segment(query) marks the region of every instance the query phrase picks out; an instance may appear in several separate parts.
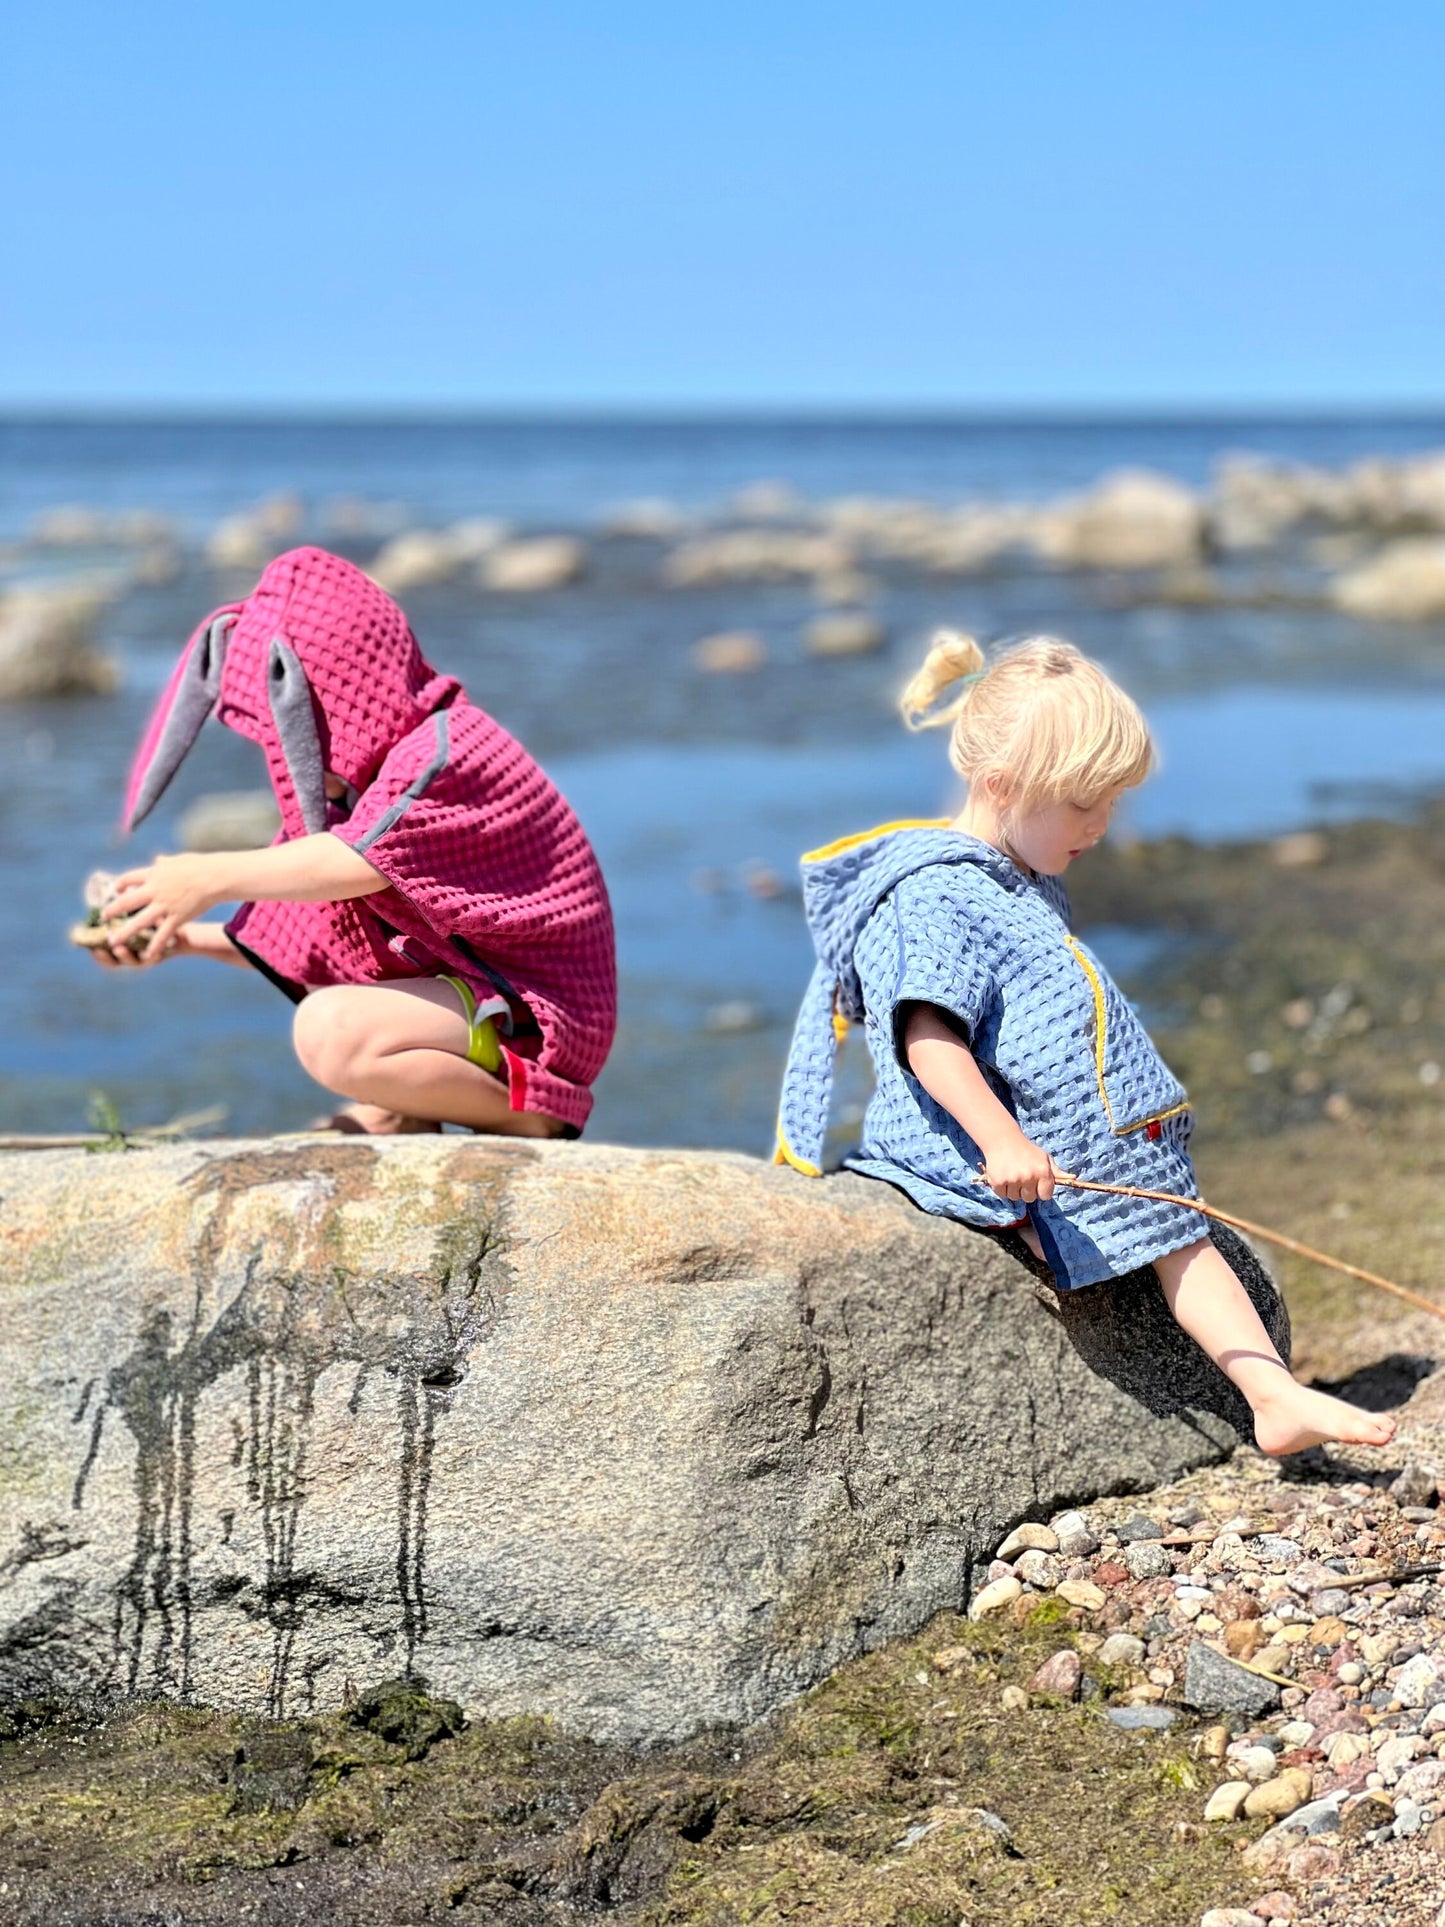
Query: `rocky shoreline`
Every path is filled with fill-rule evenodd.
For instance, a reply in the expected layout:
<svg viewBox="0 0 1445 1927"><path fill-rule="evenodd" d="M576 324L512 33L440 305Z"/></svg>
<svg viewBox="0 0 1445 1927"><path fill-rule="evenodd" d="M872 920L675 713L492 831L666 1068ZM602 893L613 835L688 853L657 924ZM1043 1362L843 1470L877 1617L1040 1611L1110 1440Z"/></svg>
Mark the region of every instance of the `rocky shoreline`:
<svg viewBox="0 0 1445 1927"><path fill-rule="evenodd" d="M250 503L200 533L156 512L60 504L37 514L22 537L0 547L0 702L112 691L120 679L116 659L93 646L98 615L108 603L197 576L230 595L288 546L315 541L347 554L397 597L441 591L467 602L504 605L566 591L587 580L636 597L677 596L772 584L809 585L819 612L801 631L805 653L823 657L871 655L888 639L877 605L902 585L1024 574L1073 574L1112 580L1115 603L1320 610L1365 623L1422 624L1445 617L1445 454L1432 452L1393 460L1374 458L1335 470L1235 453L1218 460L1210 486L1196 490L1161 470L1129 466L1103 472L1089 487L1045 500L984 499L953 502L856 495L809 501L783 482L759 481L702 510L654 500L621 504L582 529L515 527L498 517L470 515L444 526L396 526L396 506L349 499L309 504L291 492ZM704 674L746 674L762 665L762 637L724 650L705 632L696 643L695 667Z"/></svg>

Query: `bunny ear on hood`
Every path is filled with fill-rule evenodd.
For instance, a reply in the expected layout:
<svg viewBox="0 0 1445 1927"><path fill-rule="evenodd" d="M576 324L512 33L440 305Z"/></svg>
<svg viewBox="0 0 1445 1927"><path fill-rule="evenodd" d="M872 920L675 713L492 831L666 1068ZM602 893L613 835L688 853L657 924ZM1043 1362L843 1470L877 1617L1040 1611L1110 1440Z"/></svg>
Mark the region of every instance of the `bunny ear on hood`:
<svg viewBox="0 0 1445 1927"><path fill-rule="evenodd" d="M225 653L230 633L239 617L241 604L226 605L205 618L192 635L147 726L130 773L122 821L122 831L130 833L148 815L162 795L218 702Z"/></svg>
<svg viewBox="0 0 1445 1927"><path fill-rule="evenodd" d="M297 654L282 636L276 635L270 643L267 661L267 697L276 735L298 809L307 834L316 834L326 829L328 820L324 764L310 682Z"/></svg>

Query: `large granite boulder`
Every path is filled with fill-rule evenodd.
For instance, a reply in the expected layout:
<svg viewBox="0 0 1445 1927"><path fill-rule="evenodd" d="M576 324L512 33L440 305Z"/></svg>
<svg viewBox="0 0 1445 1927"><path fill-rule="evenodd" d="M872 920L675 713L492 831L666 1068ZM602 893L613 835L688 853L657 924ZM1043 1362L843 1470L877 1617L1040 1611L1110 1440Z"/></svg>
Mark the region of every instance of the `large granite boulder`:
<svg viewBox="0 0 1445 1927"><path fill-rule="evenodd" d="M413 1670L475 1711L540 1713L599 1738L663 1738L758 1716L855 1655L966 1601L973 1572L1014 1521L1110 1490L1147 1487L1230 1450L1241 1411L1227 1385L1171 1323L1148 1272L1056 1303L1016 1257L991 1239L918 1212L886 1186L847 1175L816 1182L741 1156L447 1137L384 1141L309 1138L178 1146L106 1155L53 1151L1 1155L0 1697L63 1689L191 1696L224 1707L293 1714L342 1702L352 1687ZM1265 1275L1235 1239L1228 1248L1282 1338L1284 1313Z"/></svg>

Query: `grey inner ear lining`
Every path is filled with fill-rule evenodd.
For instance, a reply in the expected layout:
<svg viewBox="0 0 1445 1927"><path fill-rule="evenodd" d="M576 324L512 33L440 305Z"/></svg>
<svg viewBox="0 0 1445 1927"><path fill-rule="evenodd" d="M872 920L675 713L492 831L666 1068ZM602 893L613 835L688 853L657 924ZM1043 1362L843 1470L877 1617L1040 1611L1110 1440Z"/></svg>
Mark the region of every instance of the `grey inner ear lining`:
<svg viewBox="0 0 1445 1927"><path fill-rule="evenodd" d="M149 814L169 784L215 706L220 690L222 668L228 636L238 617L233 611L217 617L197 644L173 698L149 764L142 779L129 827L133 829Z"/></svg>
<svg viewBox="0 0 1445 1927"><path fill-rule="evenodd" d="M268 698L277 735L306 831L315 835L326 828L325 775L310 686L301 663L289 645L278 635L271 641L267 680ZM282 671L279 680L270 672L279 664Z"/></svg>

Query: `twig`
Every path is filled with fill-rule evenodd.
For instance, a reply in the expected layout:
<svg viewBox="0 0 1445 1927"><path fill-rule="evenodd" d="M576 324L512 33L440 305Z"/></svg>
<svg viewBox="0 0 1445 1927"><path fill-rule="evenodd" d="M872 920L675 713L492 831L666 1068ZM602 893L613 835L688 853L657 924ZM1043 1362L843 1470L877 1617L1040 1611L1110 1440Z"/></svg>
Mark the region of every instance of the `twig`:
<svg viewBox="0 0 1445 1927"><path fill-rule="evenodd" d="M1069 1187L1166 1203L1197 1212L1253 1236L1263 1238L1313 1262L1338 1271L1392 1294L1437 1318L1445 1321L1445 1307L1383 1277L1314 1249L1279 1232L1211 1206L1201 1200L1138 1187L1092 1181L1057 1172L1055 1182Z"/></svg>

